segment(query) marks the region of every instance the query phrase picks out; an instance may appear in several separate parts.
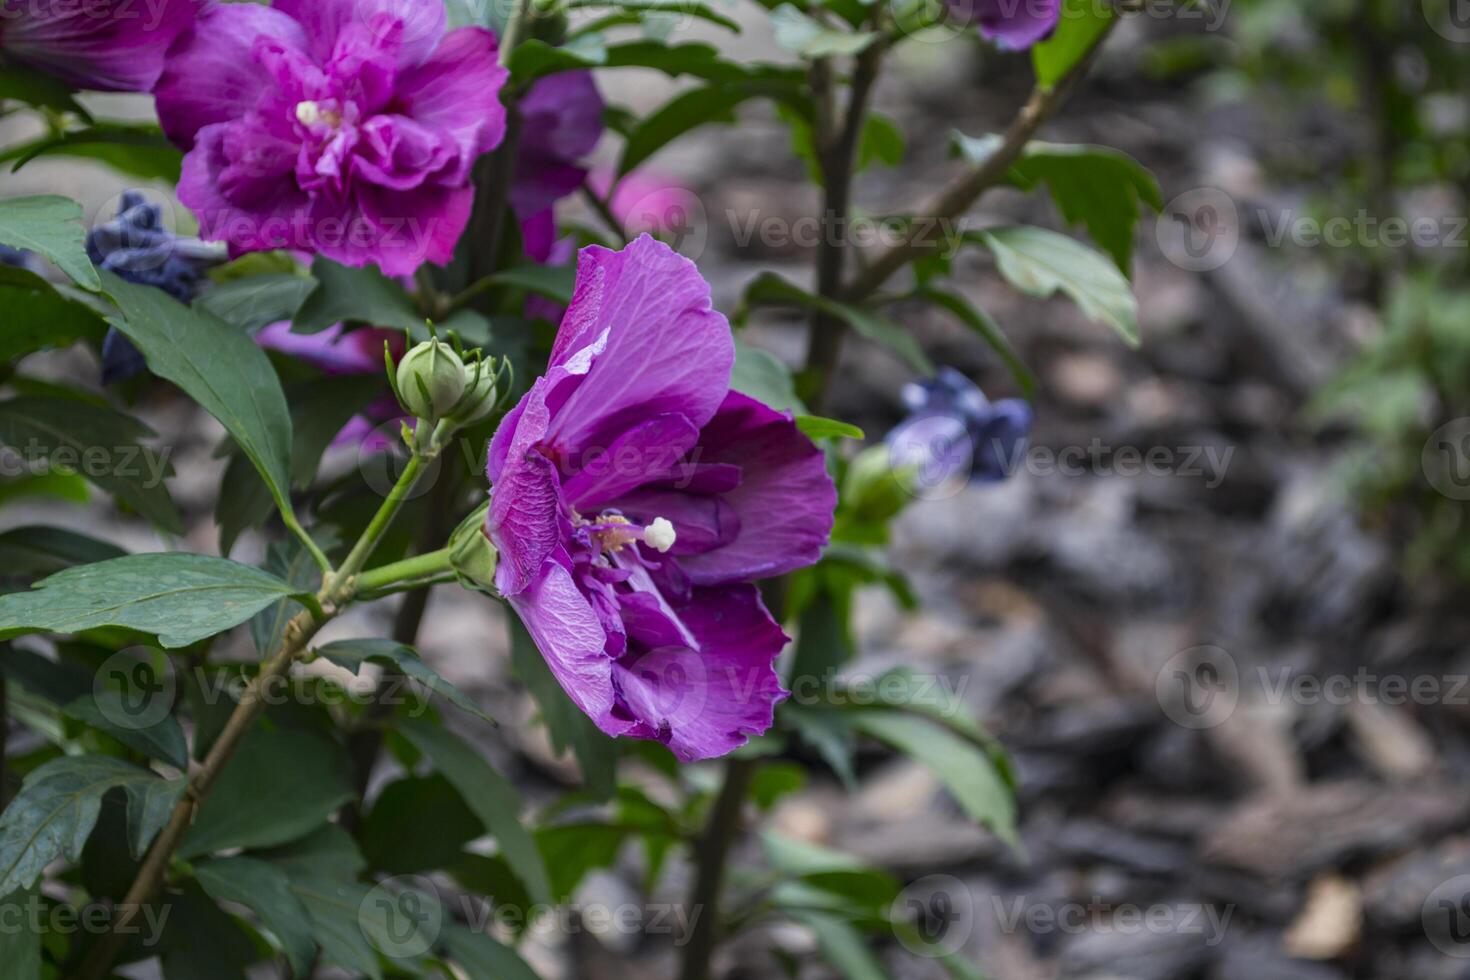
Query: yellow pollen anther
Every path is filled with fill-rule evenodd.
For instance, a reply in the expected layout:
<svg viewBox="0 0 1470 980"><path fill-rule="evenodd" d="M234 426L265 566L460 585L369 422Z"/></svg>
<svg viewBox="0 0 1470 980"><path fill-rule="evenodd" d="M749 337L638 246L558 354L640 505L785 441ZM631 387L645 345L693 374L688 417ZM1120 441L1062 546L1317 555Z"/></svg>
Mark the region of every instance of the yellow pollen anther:
<svg viewBox="0 0 1470 980"><path fill-rule="evenodd" d="M340 125L342 118L340 113L332 110L324 110L318 102L309 100L298 103L295 108L295 116L300 123L309 127L321 122L325 122L334 128Z"/></svg>

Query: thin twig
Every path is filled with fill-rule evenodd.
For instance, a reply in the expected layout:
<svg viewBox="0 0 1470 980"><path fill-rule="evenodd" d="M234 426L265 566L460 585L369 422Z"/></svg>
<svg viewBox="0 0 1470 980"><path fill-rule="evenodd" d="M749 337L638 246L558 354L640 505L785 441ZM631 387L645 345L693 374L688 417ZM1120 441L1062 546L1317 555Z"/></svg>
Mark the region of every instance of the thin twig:
<svg viewBox="0 0 1470 980"><path fill-rule="evenodd" d="M857 279L842 291L842 299L848 302L860 302L876 292L897 272L916 258L939 249L947 243L932 234L932 229L941 222L951 221L965 213L988 190L1002 183L1037 131L1062 105L1094 61L1104 41L1118 21L1116 17L1099 35L1092 48L1063 79L1051 88L1037 87L1007 130L1000 146L981 164L963 174L920 213L928 219L913 222L905 240L889 247L869 261Z"/></svg>

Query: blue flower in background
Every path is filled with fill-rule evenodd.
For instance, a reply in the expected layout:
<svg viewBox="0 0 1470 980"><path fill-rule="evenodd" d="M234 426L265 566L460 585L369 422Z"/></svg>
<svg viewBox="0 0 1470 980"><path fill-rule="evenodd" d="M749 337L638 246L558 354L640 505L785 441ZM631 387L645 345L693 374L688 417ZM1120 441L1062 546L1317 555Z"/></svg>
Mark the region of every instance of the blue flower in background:
<svg viewBox="0 0 1470 980"><path fill-rule="evenodd" d="M185 304L190 302L203 284L208 268L224 259L222 248L198 240L178 236L163 226L161 206L149 202L140 192L128 191L123 194L116 218L94 227L87 237L87 252L95 265L133 283L160 288ZM142 356L124 336L113 330L108 333L103 345L103 382L110 383L138 374L145 366Z"/></svg>
<svg viewBox="0 0 1470 980"><path fill-rule="evenodd" d="M962 482L993 483L1008 479L1024 452L1033 419L1033 410L1027 402L1015 398L992 403L971 380L953 368L944 367L934 378L906 385L901 396L911 415L890 433L887 440L895 466L913 468L914 491L928 497L956 491Z"/></svg>
<svg viewBox="0 0 1470 980"><path fill-rule="evenodd" d="M39 273L39 265L32 253L14 249L4 245L0 245L0 264L16 267Z"/></svg>

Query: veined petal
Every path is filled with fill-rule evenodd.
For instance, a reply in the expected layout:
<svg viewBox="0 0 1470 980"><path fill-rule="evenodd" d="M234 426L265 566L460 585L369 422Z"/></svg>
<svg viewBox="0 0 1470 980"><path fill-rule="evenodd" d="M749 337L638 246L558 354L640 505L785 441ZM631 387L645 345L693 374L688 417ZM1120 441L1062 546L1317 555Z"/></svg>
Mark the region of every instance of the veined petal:
<svg viewBox="0 0 1470 980"><path fill-rule="evenodd" d="M147 4L123 0L93 0L84 4L71 0L0 0L0 32L5 53L82 87L107 91L150 92L159 78L170 43L189 27L203 6L202 0L168 0Z"/></svg>
<svg viewBox="0 0 1470 980"><path fill-rule="evenodd" d="M399 75L396 94L405 114L428 128L450 135L459 147L458 168L443 178L458 183L466 179L478 157L499 145L504 136L506 115L499 94L509 74L498 62L498 44L494 33L478 28L461 28L447 35L427 60ZM424 6L443 6L413 1Z"/></svg>
<svg viewBox="0 0 1470 980"><path fill-rule="evenodd" d="M653 417L622 433L607 446L587 447L575 461L562 461L564 469L574 462L576 471L563 482L563 492L570 505L582 511L593 510L667 472L697 441L700 432L691 421L681 414L666 414Z"/></svg>
<svg viewBox="0 0 1470 980"><path fill-rule="evenodd" d="M399 49L399 65L405 67L418 64L428 57L445 32L448 18L443 4L421 0L274 0L274 7L300 22L310 38L312 51L319 61L326 62L334 53L339 37L345 32L361 27L386 41L391 40Z"/></svg>
<svg viewBox="0 0 1470 980"><path fill-rule="evenodd" d="M634 725L626 734L662 741L685 763L725 755L771 727L775 707L786 695L771 664L789 640L766 610L754 585L694 590L688 602L677 609L680 620L700 645L697 651L677 646L667 646L625 656L612 665L613 682L619 695L619 716L626 714Z"/></svg>
<svg viewBox="0 0 1470 980"><path fill-rule="evenodd" d="M577 288L554 345L552 364L582 378L556 412L548 436L559 453L572 457L588 447L607 446L615 437L652 415L681 414L700 428L713 416L727 390L734 359L734 345L727 319L712 308L709 286L692 262L645 234L619 253L593 246L581 251Z"/></svg>
<svg viewBox="0 0 1470 980"><path fill-rule="evenodd" d="M590 604L578 589L567 567L564 556L549 557L524 591L508 598L509 602L529 632L558 682L577 706L609 734L622 734L628 726L613 720L614 692L611 676L612 661L604 651L606 636Z"/></svg>

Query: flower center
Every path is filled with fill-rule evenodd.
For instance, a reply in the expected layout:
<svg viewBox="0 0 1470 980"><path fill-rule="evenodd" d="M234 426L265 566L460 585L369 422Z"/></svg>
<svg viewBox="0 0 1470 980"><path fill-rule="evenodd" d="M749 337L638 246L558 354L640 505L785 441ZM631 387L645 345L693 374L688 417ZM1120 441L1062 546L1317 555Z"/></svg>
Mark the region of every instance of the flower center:
<svg viewBox="0 0 1470 980"><path fill-rule="evenodd" d="M323 122L333 128L339 128L342 122L342 116L340 112L329 108L324 108L319 102L308 100L297 103L295 110L295 115L298 121L307 127L311 127Z"/></svg>
<svg viewBox="0 0 1470 980"><path fill-rule="evenodd" d="M590 526L592 537L604 552L615 553L632 543L641 541L661 553L667 553L677 541L677 534L673 523L662 517L657 517L646 526L641 527L619 513L602 514Z"/></svg>

